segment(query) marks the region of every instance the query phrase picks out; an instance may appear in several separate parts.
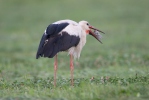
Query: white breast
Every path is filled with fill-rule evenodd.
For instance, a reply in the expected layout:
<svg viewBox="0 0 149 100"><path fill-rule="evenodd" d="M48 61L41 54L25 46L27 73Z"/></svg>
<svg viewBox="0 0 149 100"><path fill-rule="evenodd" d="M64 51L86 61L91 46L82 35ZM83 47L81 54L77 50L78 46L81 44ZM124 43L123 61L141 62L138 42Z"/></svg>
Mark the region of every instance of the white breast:
<svg viewBox="0 0 149 100"><path fill-rule="evenodd" d="M73 33L71 29L70 32L71 30L71 35L75 35L80 37L80 41L76 47L72 47L68 50L68 54L72 54L74 57L75 58L79 58L80 56L80 52L81 54L82 49L84 46L86 42L86 35L85 31L81 30L83 29L79 27L79 30L77 30L77 26L76 29L75 27Z"/></svg>

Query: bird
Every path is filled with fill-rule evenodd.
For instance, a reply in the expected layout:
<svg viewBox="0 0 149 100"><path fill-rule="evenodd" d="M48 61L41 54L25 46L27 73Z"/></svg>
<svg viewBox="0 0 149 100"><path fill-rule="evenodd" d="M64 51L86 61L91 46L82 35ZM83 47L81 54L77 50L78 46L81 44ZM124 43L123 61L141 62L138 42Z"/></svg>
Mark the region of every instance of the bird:
<svg viewBox="0 0 149 100"><path fill-rule="evenodd" d="M48 26L45 30L40 41L36 56L36 60L37 59L41 57L53 58L54 56L54 85L56 88L56 76L58 65L57 59L58 53L64 51L68 52L68 55L70 55L70 66L71 82L72 87L74 84L73 75L74 69L73 60L77 58L79 59L82 49L86 43L86 37L87 35L91 35L95 38L101 43L101 37L100 33L104 33L104 32L90 25L87 21L83 20L78 22L78 23L74 21L69 19L64 19L66 20L60 20L53 23L49 25Z"/></svg>

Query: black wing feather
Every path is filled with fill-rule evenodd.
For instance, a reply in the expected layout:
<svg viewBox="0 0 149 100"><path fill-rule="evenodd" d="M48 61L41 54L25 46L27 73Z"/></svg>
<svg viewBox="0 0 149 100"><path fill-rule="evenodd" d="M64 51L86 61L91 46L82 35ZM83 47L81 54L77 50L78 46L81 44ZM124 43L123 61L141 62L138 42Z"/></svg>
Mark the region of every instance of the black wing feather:
<svg viewBox="0 0 149 100"><path fill-rule="evenodd" d="M49 50L49 46L48 48L43 45L46 45L47 43L47 39L49 41L48 39L56 35L61 31L67 26L70 24L68 23L62 23L60 24L51 24L47 27L46 31L43 35L40 42L36 56L36 60L37 59L41 56L42 57L43 56L43 52L47 52L48 52L48 53L46 53L46 56L49 52L48 51ZM48 43L52 43L53 42L48 42ZM51 41L53 40L49 40Z"/></svg>
<svg viewBox="0 0 149 100"><path fill-rule="evenodd" d="M46 31L47 35L52 36L52 35L56 35L57 34L61 31L67 26L70 24L68 23L62 23L60 24L51 24L47 27Z"/></svg>
<svg viewBox="0 0 149 100"><path fill-rule="evenodd" d="M48 37L48 41L46 45L45 44L43 48L42 52L43 51L39 56L49 57L50 58L54 57L57 53L61 51L65 51L74 46L78 46L76 45L78 44L80 40L79 36L71 35L70 35L66 32L62 32L62 34L58 34L53 37L49 38Z"/></svg>
<svg viewBox="0 0 149 100"><path fill-rule="evenodd" d="M43 35L40 42L36 56L36 60L37 58L38 60L39 56L43 56L41 55L44 49L43 50L45 43L46 45L46 42L47 38L48 40L47 35L43 34Z"/></svg>

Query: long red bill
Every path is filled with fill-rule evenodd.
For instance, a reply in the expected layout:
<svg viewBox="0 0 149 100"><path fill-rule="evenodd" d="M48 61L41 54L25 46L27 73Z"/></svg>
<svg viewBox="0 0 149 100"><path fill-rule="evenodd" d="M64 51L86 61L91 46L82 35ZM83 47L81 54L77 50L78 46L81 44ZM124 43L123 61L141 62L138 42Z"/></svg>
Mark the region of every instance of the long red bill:
<svg viewBox="0 0 149 100"><path fill-rule="evenodd" d="M104 32L91 26L88 27L95 30L96 30L104 34L106 34Z"/></svg>

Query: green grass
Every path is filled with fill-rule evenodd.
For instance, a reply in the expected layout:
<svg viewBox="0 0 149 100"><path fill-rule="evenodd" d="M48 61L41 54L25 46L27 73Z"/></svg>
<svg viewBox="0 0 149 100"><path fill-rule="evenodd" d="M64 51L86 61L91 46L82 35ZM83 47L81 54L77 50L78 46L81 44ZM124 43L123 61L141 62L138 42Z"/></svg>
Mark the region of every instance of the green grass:
<svg viewBox="0 0 149 100"><path fill-rule="evenodd" d="M38 0L28 0L24 1L16 0L1 0L0 3L0 99L9 100L49 100L49 99L56 100L132 100L148 100L149 96L149 52L148 54L149 47L148 42L149 38L149 18L148 5L149 1L145 0L110 0L101 1L97 0L74 0L76 1L67 0L63 1L47 0L42 1ZM106 33L102 40L103 44L101 44L91 36L87 36L87 43L83 49L80 59L74 61L75 70L74 71L74 87L70 86L70 79L69 56L65 53L59 53L58 59L57 87L54 89L53 82L53 65L54 59L47 59L41 58L37 60L35 58L36 53L40 39L47 25L53 22L62 19L71 19L76 21L85 20L89 21L91 25L95 26Z"/></svg>

